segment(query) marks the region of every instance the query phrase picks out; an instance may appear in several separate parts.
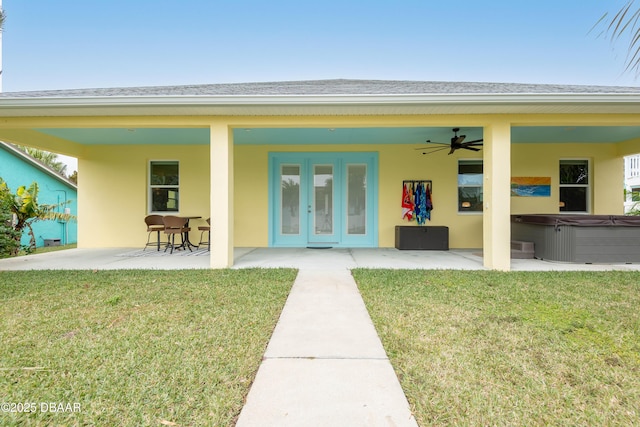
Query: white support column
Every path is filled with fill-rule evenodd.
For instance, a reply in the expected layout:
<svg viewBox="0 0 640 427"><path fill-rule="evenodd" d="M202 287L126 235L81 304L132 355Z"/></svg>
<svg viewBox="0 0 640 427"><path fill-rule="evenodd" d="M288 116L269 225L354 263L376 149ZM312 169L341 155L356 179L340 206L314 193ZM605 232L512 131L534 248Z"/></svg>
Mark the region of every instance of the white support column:
<svg viewBox="0 0 640 427"><path fill-rule="evenodd" d="M484 188L483 213L483 249L484 267L491 269L505 271L510 271L511 242L510 215L511 210L510 195L511 153L511 128L510 123L500 122L484 127L483 160Z"/></svg>
<svg viewBox="0 0 640 427"><path fill-rule="evenodd" d="M210 199L211 229L210 242L211 240L210 264L211 268L225 268L233 266L234 258L234 221L233 217L234 211L234 203L233 194L234 190L233 173L233 136L231 128L225 124L212 124L210 128L210 189L211 195Z"/></svg>
<svg viewBox="0 0 640 427"><path fill-rule="evenodd" d="M2 71L3 67L2 61L3 53L2 55L3 47L2 32L2 28L0 28L0 92L2 92L3 75ZM0 10L4 10L2 8L2 0L0 0Z"/></svg>

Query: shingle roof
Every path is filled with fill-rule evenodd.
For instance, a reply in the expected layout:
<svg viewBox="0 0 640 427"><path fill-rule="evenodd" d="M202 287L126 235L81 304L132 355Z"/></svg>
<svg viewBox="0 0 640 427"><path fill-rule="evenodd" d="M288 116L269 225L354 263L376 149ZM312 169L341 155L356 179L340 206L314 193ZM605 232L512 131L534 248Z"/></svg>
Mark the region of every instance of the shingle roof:
<svg viewBox="0 0 640 427"><path fill-rule="evenodd" d="M329 95L393 95L446 94L490 94L494 95L507 94L640 94L640 87L576 85L534 84L474 82L463 82L360 80L338 79L334 80L319 80L241 83L165 86L56 90L0 93L0 98L73 98L82 97L193 96L306 96Z"/></svg>

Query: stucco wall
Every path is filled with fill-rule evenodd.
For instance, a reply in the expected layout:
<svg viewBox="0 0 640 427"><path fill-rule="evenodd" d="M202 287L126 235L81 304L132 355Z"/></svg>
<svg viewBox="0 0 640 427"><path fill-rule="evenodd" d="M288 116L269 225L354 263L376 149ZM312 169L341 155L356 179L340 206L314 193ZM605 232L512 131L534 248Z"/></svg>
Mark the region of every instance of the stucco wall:
<svg viewBox="0 0 640 427"><path fill-rule="evenodd" d="M192 221L191 239L198 241L197 225L202 224L209 215L209 145L170 146L162 145L127 146L110 146L92 146L87 149L84 158L79 159L78 172L80 177L79 194L79 215L83 219L80 223L79 247L142 247L146 241L147 234L144 218L147 214L148 180L149 160L180 160L180 215L203 216L202 220Z"/></svg>
<svg viewBox="0 0 640 427"><path fill-rule="evenodd" d="M268 150L265 146L236 146L234 153L234 199L235 203L234 210L234 244L238 247L263 247L268 246Z"/></svg>
<svg viewBox="0 0 640 427"><path fill-rule="evenodd" d="M415 225L401 218L402 180L432 180L432 199L434 208L431 213L431 219L426 225L449 227L449 243L451 248L466 247L482 247L482 215L477 213L458 214L457 209L457 185L458 159L476 159L482 157L478 153L467 151L448 155L446 150L424 156L412 146L397 146L385 145L380 147L379 208L379 247L393 247L395 243L395 225Z"/></svg>
<svg viewBox="0 0 640 427"><path fill-rule="evenodd" d="M234 246L268 246L268 153L280 151L377 151L379 155L378 207L379 247L394 247L394 226L408 224L401 219L400 206L402 181L406 179L429 179L433 181L433 209L430 225L444 225L450 227L450 248L478 248L482 246L482 214L457 213L457 167L459 159L481 159L483 154L460 150L450 156L443 152L423 156L410 145L388 145L300 146L236 146L234 153L234 207ZM147 177L149 160L180 160L181 204L180 214L207 217L209 213L209 146L92 146L87 149L87 156L79 162L80 185L81 247L104 246L141 247L147 239L143 219L147 212ZM608 144L517 144L512 146L512 176L550 176L552 185L551 197L511 198L512 213L558 213L558 163L561 158L583 158L591 160L593 214L620 214L623 208L622 159L617 156L617 146ZM199 237L197 231L191 231L193 241ZM198 221L191 224L196 228Z"/></svg>
<svg viewBox="0 0 640 427"><path fill-rule="evenodd" d="M586 159L590 161L591 171L591 190L592 214L621 214L623 210L623 159L617 156L616 146L612 144L563 144L517 144L512 147L511 165L512 169L511 176L551 176L551 197L511 197L511 210L513 214L534 213L558 213L559 189L559 161L563 159Z"/></svg>

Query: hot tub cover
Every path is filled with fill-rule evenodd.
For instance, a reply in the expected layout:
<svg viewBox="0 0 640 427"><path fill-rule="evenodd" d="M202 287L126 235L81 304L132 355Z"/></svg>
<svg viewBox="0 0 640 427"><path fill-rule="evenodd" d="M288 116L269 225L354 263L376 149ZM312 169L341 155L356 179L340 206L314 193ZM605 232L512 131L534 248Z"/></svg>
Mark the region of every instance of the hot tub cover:
<svg viewBox="0 0 640 427"><path fill-rule="evenodd" d="M633 227L640 227L640 216L608 215L572 215L550 214L528 214L526 215L511 215L512 222L531 224L560 226L565 225L585 227L592 226L610 226Z"/></svg>

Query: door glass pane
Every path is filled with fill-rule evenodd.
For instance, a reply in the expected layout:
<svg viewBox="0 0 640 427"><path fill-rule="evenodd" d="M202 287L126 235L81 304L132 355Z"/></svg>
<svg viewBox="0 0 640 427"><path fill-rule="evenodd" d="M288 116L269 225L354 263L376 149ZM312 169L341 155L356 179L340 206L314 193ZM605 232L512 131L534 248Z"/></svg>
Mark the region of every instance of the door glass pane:
<svg viewBox="0 0 640 427"><path fill-rule="evenodd" d="M314 234L319 235L333 234L333 165L314 165L314 175L313 179L314 185Z"/></svg>
<svg viewBox="0 0 640 427"><path fill-rule="evenodd" d="M348 165L347 168L347 233L354 235L361 235L366 234L366 176L367 172L366 165Z"/></svg>
<svg viewBox="0 0 640 427"><path fill-rule="evenodd" d="M299 234L300 230L300 165L283 165L281 168L281 233L284 234Z"/></svg>

